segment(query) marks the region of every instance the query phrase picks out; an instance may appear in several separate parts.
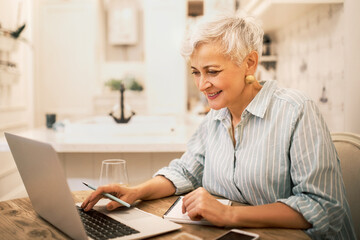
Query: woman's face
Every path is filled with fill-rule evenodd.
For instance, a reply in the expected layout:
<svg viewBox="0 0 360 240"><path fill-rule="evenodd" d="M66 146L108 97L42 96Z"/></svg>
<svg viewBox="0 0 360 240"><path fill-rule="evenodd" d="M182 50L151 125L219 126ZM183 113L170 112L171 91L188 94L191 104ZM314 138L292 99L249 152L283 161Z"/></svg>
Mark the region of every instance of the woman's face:
<svg viewBox="0 0 360 240"><path fill-rule="evenodd" d="M241 96L245 86L245 78L246 64L243 63L239 66L227 56L226 56L220 52L220 46L215 43L211 43L207 44L201 44L196 48L190 58L190 60L192 71L196 85L201 92L206 96L210 107L216 110L226 107L230 108L235 105L241 100Z"/></svg>

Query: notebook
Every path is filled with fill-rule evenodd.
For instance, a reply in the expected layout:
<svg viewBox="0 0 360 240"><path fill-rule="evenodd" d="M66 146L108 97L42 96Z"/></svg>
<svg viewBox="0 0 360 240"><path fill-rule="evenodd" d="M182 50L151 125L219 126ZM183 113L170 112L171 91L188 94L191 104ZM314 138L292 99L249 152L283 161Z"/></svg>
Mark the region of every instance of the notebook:
<svg viewBox="0 0 360 240"><path fill-rule="evenodd" d="M167 211L164 215L163 218L174 222L181 223L193 224L208 225L212 225L211 223L204 219L197 221L191 220L187 214L188 213L183 214L182 211L182 202L183 196L180 196L174 203ZM231 205L231 201L227 199L216 199L220 202L225 205Z"/></svg>
<svg viewBox="0 0 360 240"><path fill-rule="evenodd" d="M8 133L5 133L5 136L19 171L33 207L36 212L44 219L73 239L91 239L86 233L78 211L75 205L62 168L55 151L50 144L37 141ZM160 234L180 229L181 225L168 221L134 207L128 208L121 208L113 212L107 212L104 207L98 206L97 210L126 225L136 230L136 233L117 238L115 239L137 239L146 238Z"/></svg>

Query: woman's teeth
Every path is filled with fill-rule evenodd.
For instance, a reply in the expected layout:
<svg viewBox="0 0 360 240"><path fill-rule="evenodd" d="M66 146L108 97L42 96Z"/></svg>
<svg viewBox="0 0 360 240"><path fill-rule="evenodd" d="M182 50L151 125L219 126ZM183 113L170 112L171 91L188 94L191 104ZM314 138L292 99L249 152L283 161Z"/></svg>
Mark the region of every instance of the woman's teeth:
<svg viewBox="0 0 360 240"><path fill-rule="evenodd" d="M207 95L210 97L214 96L220 93L221 91L220 89L220 91L213 93Z"/></svg>

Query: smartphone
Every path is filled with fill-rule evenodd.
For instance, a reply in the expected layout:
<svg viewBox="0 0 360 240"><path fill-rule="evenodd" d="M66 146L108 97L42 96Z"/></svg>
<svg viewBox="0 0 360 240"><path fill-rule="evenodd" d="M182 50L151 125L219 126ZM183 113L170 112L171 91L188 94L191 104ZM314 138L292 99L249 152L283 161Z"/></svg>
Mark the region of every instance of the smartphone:
<svg viewBox="0 0 360 240"><path fill-rule="evenodd" d="M259 235L254 233L244 231L236 229L231 229L231 230L222 235L215 239L218 240L252 240L259 239Z"/></svg>

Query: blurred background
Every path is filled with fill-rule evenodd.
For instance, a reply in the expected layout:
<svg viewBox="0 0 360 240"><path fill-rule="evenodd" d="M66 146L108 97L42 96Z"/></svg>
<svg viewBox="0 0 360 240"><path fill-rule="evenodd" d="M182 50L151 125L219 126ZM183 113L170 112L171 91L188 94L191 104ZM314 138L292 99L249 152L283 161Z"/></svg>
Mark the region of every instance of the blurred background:
<svg viewBox="0 0 360 240"><path fill-rule="evenodd" d="M265 34L263 59L258 71L259 79L275 79L284 86L303 90L317 102L329 126L332 131L351 131L360 132L359 93L359 29L354 25L358 19L359 2L355 0L250 1L242 0L182 0L172 1L150 0L0 0L0 132L11 129L45 126L45 113L57 113L57 120L68 119L72 120L100 114L107 114L118 101L118 93L109 89L105 83L112 79L133 79L143 87L143 91L125 91L127 104L138 114L182 114L194 110L201 98L188 73L188 68L179 53L179 47L185 30L201 17L219 10L233 10L242 9L262 19ZM25 23L25 28L15 37L6 33L18 31Z"/></svg>
<svg viewBox="0 0 360 240"><path fill-rule="evenodd" d="M331 132L349 132L360 133L360 79L360 28L355 24L360 22L360 1L356 0L144 0L0 0L0 133L2 138L5 131L20 132L35 129L46 129L46 114L56 114L57 128L64 128L65 124L91 119L94 123L109 121L109 112L119 115L119 82L124 83L125 118L135 112L134 119L145 116L149 129L152 121L160 124L164 116L174 119L184 116L196 116L190 119L201 118L207 110L206 104L193 83L188 66L179 53L180 44L186 30L203 16L213 14L218 11L230 11L243 10L258 17L262 22L265 33L262 57L257 72L257 79L276 79L281 86L302 90L317 103ZM0 165L5 166L0 174L0 185L16 171L8 151L4 147L0 157ZM167 159L181 154L182 149L168 152L175 155L151 158ZM131 177L130 165L130 182L136 183L145 180L140 177ZM0 198L6 190L4 185L0 191ZM149 155L135 156L145 160ZM184 123L196 125L198 120ZM156 166L167 164L165 160ZM144 154L152 151L144 150Z"/></svg>

